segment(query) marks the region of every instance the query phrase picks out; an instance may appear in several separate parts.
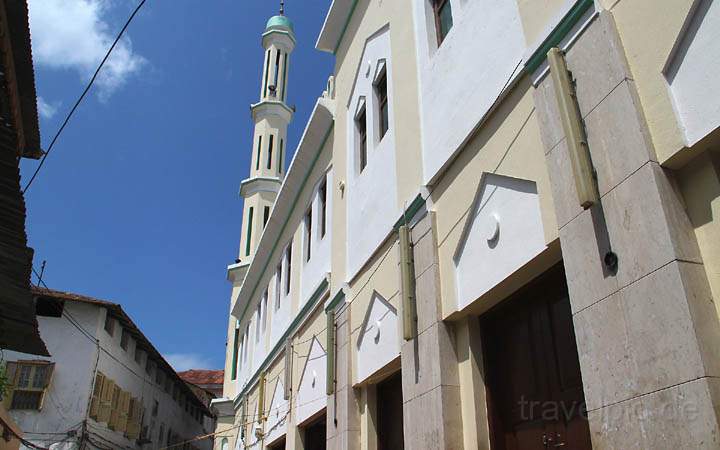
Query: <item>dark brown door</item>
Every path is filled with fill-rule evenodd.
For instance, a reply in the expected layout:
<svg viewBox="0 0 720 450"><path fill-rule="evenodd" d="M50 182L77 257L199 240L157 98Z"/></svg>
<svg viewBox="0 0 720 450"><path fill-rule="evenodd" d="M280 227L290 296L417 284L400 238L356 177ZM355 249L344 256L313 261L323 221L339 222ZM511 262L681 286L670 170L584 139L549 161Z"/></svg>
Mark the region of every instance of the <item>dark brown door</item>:
<svg viewBox="0 0 720 450"><path fill-rule="evenodd" d="M548 449L583 450L592 448L586 416L583 389L572 318L564 273L561 267L557 267L481 318L482 323L486 378L490 414L492 446L494 450L543 450Z"/></svg>
<svg viewBox="0 0 720 450"><path fill-rule="evenodd" d="M400 371L377 385L377 420L378 450L404 450L403 417L402 379Z"/></svg>
<svg viewBox="0 0 720 450"><path fill-rule="evenodd" d="M326 450L326 419L324 414L311 424L304 428L303 439L303 448L306 450Z"/></svg>

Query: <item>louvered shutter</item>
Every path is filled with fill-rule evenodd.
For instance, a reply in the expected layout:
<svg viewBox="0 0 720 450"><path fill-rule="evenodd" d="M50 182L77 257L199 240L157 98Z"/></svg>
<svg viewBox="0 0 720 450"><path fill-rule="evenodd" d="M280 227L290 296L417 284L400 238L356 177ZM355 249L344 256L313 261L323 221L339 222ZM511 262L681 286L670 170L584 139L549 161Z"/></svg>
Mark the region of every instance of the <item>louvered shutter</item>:
<svg viewBox="0 0 720 450"><path fill-rule="evenodd" d="M105 376L101 393L101 398L97 421L100 422L109 423L112 411L112 398L115 386L114 382Z"/></svg>
<svg viewBox="0 0 720 450"><path fill-rule="evenodd" d="M120 415L120 411L123 398L123 393L118 386L113 383L113 391L111 403L110 414L110 418L108 422L108 427L113 430L117 430Z"/></svg>
<svg viewBox="0 0 720 450"><path fill-rule="evenodd" d="M17 372L17 362L7 362L5 370L6 370L7 384L3 398L3 403L6 410L9 410L12 402L13 391L15 384L15 380Z"/></svg>
<svg viewBox="0 0 720 450"><path fill-rule="evenodd" d="M116 431L123 433L127 430L127 428L130 410L132 406L131 398L129 393L122 391L120 395L120 399L118 411L118 418Z"/></svg>
<svg viewBox="0 0 720 450"><path fill-rule="evenodd" d="M103 388L105 381L104 375L100 371L96 375L89 415L93 419L97 421L98 419L99 412L102 399L101 398Z"/></svg>
<svg viewBox="0 0 720 450"><path fill-rule="evenodd" d="M130 417L128 421L127 432L127 437L132 440L138 439L140 433L142 417L142 409L140 401L134 399L132 406L132 410L130 413Z"/></svg>

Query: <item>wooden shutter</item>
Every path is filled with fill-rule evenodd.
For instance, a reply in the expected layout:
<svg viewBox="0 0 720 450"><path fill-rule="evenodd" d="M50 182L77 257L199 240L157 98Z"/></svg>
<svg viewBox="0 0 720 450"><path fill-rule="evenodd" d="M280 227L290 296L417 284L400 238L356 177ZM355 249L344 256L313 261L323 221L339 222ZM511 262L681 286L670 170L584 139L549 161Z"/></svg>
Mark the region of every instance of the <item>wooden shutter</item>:
<svg viewBox="0 0 720 450"><path fill-rule="evenodd" d="M142 411L141 402L135 398L132 402L132 406L129 419L128 418L127 432L126 434L129 439L134 440L138 439L140 433L142 417Z"/></svg>
<svg viewBox="0 0 720 450"><path fill-rule="evenodd" d="M108 423L110 419L112 408L112 398L115 386L114 382L110 379L104 376L101 393L100 397L101 397L100 405L98 413L97 421L100 422Z"/></svg>
<svg viewBox="0 0 720 450"><path fill-rule="evenodd" d="M99 412L102 399L101 398L103 388L105 381L104 375L100 371L96 375L95 380L89 414L92 419L98 421Z"/></svg>
<svg viewBox="0 0 720 450"><path fill-rule="evenodd" d="M129 393L122 391L120 395L120 401L118 407L118 418L116 431L123 433L127 430L129 416L131 411L132 405L132 399Z"/></svg>
<svg viewBox="0 0 720 450"><path fill-rule="evenodd" d="M12 403L13 391L15 384L17 372L18 364L15 362L6 362L6 371L7 383L6 390L3 397L3 403L6 410L10 409Z"/></svg>
<svg viewBox="0 0 720 450"><path fill-rule="evenodd" d="M123 393L117 385L113 385L113 391L111 405L110 418L108 422L108 427L113 430L117 430L119 420L120 416L120 409L122 401Z"/></svg>

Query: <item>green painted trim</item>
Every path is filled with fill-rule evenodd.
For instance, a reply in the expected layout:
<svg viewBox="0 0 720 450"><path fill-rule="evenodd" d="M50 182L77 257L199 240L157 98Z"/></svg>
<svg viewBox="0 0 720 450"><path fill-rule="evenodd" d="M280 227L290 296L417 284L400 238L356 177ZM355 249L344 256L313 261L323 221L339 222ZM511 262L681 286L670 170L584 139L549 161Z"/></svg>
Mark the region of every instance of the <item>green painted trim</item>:
<svg viewBox="0 0 720 450"><path fill-rule="evenodd" d="M329 303L325 308L326 313L327 312L335 308L341 302L345 299L345 293L343 289L340 289Z"/></svg>
<svg viewBox="0 0 720 450"><path fill-rule="evenodd" d="M334 128L334 121L326 133L309 167L301 184L301 185L292 201L292 207L284 222L280 231L279 236L282 236L297 205L298 200L303 191L320 155L328 140L330 135ZM274 243L274 244L269 256L265 262L261 271L264 273L268 268L272 256L275 252L280 241L278 238ZM245 306L238 320L242 321L249 307L249 302L246 302ZM249 297L249 298L253 298L255 295L259 285L259 280L253 288Z"/></svg>
<svg viewBox="0 0 720 450"><path fill-rule="evenodd" d="M258 377L267 367L276 356L280 348L285 346L285 342L290 335L298 328L300 324L315 307L329 286L328 278L324 278L304 306L296 316L273 348L268 354L254 374L248 381L245 387L236 395L236 400L246 393L254 383Z"/></svg>
<svg viewBox="0 0 720 450"><path fill-rule="evenodd" d="M231 380L235 380L237 377L237 361L238 357L239 345L240 329L236 326L234 333L233 351L232 364L233 364L231 372Z"/></svg>
<svg viewBox="0 0 720 450"><path fill-rule="evenodd" d="M542 63L546 58L548 51L553 47L557 46L590 7L594 5L594 0L578 0L576 4L572 7L550 34L528 60L525 65L525 70L529 73L534 72Z"/></svg>
<svg viewBox="0 0 720 450"><path fill-rule="evenodd" d="M425 204L425 199L419 194L413 201L406 209L403 214L393 226L393 230L396 231L401 227L399 226L405 225L414 218L414 217L418 212Z"/></svg>
<svg viewBox="0 0 720 450"><path fill-rule="evenodd" d="M353 0L352 6L347 18L340 36L337 42L333 51L333 55L335 55L345 36L347 29L355 11L358 1L359 0Z"/></svg>

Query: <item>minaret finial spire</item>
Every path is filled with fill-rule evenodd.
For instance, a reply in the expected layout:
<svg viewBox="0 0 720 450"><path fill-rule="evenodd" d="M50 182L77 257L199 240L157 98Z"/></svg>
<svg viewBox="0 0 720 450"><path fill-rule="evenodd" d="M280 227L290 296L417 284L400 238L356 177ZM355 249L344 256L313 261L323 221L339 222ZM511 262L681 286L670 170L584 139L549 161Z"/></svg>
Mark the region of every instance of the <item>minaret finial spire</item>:
<svg viewBox="0 0 720 450"><path fill-rule="evenodd" d="M284 15L284 0L280 0L280 12L279 10L280 15Z"/></svg>

